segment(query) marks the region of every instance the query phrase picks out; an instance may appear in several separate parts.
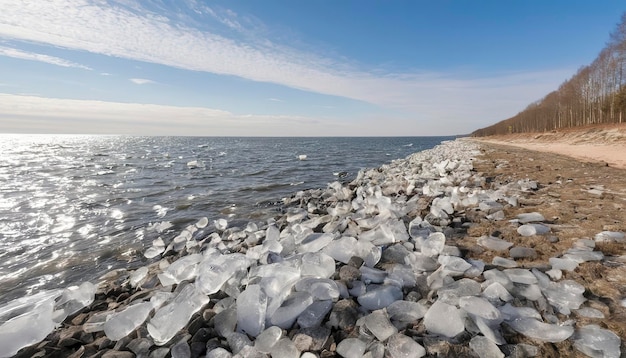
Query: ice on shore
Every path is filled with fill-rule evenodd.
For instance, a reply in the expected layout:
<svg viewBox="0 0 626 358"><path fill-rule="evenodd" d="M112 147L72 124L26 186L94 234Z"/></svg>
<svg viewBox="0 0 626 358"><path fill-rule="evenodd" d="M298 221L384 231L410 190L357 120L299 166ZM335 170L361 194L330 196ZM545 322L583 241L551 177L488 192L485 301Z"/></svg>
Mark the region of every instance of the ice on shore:
<svg viewBox="0 0 626 358"><path fill-rule="evenodd" d="M526 237L536 235L541 235L546 234L550 232L550 228L548 226L541 224L531 223L529 224L525 224L518 227L517 232L521 235Z"/></svg>
<svg viewBox="0 0 626 358"><path fill-rule="evenodd" d="M573 338L574 342L574 347L578 350L591 357L596 358L616 358L621 357L621 352L620 348L621 340L616 334L609 330L603 329L596 325L588 325L577 329L577 330Z"/></svg>
<svg viewBox="0 0 626 358"><path fill-rule="evenodd" d="M9 357L15 355L23 347L40 342L53 330L56 324L53 320L53 300L49 299L33 306L31 310L20 315L12 318L5 322L0 327L0 357Z"/></svg>
<svg viewBox="0 0 626 358"><path fill-rule="evenodd" d="M491 250L498 251L505 251L511 247L513 243L507 241L496 237L488 236L483 236L477 239L477 243L481 246Z"/></svg>
<svg viewBox="0 0 626 358"><path fill-rule="evenodd" d="M520 317L507 322L508 325L516 331L524 335L537 340L555 343L563 341L569 338L574 332L574 328L571 326L545 323L533 318L524 318Z"/></svg>
<svg viewBox="0 0 626 358"><path fill-rule="evenodd" d="M461 310L452 305L437 300L429 309L424 316L424 324L426 328L430 333L451 338L456 336L465 330L464 320L465 318Z"/></svg>
<svg viewBox="0 0 626 358"><path fill-rule="evenodd" d="M239 330L251 336L255 337L261 333L265 328L265 324L267 304L267 297L259 285L250 285L236 298L237 310L237 326Z"/></svg>
<svg viewBox="0 0 626 358"><path fill-rule="evenodd" d="M197 290L195 285L192 283L186 285L176 296L171 302L157 310L154 315L147 324L147 330L157 345L163 345L175 336L187 323L193 314L202 308L205 304L209 302L210 298Z"/></svg>

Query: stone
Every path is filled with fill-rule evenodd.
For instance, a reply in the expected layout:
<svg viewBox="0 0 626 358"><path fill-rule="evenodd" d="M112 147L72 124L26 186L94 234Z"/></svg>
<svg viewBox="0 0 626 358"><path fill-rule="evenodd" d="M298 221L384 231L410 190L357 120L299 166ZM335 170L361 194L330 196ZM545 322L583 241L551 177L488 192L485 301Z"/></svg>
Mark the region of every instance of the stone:
<svg viewBox="0 0 626 358"><path fill-rule="evenodd" d="M339 328L343 330L351 330L355 326L358 316L358 312L356 309L356 304L351 300L347 299L343 299L334 304L329 317L328 324L332 327Z"/></svg>
<svg viewBox="0 0 626 358"><path fill-rule="evenodd" d="M518 259L522 258L529 259L533 259L537 258L537 254L536 250L532 248L522 247L516 247L518 246L511 248L509 251L509 256L514 259Z"/></svg>
<svg viewBox="0 0 626 358"><path fill-rule="evenodd" d="M517 232L521 235L526 237L536 235L542 235L546 234L550 232L550 228L548 226L541 224L525 224L518 227Z"/></svg>

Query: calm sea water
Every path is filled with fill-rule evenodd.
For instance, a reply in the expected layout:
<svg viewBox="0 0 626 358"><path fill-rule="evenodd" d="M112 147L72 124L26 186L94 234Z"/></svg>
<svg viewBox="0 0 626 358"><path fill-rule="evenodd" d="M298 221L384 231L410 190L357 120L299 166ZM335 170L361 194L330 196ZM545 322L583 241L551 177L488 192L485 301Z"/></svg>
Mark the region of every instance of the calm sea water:
<svg viewBox="0 0 626 358"><path fill-rule="evenodd" d="M339 138L250 138L174 137L83 136L0 135L0 303L46 288L55 288L95 279L111 269L139 267L148 263L141 254L159 235L165 239L175 237L181 229L203 217L208 217L210 221L220 218L231 220L264 220L277 214L277 201L300 190L323 187L335 180L348 181L354 178L360 169L377 167L394 159L403 158L414 152L430 148L451 137ZM172 223L172 227L160 235L149 227L164 222Z"/></svg>

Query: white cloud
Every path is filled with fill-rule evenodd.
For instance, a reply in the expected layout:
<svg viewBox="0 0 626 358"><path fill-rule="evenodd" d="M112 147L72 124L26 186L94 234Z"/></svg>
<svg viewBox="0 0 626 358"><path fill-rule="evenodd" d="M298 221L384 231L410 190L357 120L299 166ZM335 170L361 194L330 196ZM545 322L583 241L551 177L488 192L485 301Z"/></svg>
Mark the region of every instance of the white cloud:
<svg viewBox="0 0 626 358"><path fill-rule="evenodd" d="M128 79L132 82L139 85L150 84L155 84L156 82L152 80L139 78L130 78L132 79Z"/></svg>
<svg viewBox="0 0 626 358"><path fill-rule="evenodd" d="M348 133L350 128L343 124L321 119L298 116L247 115L237 115L224 110L198 107L181 107L147 104L110 102L87 100L62 99L20 95L4 94L0 93L0 133L53 133L76 134L114 134L234 136L324 135L324 131L330 126Z"/></svg>
<svg viewBox="0 0 626 358"><path fill-rule="evenodd" d="M12 57L13 58L42 62L59 66L64 67L70 67L79 68L87 70L92 70L89 67L56 57L37 53L29 52L3 46L0 46L0 56Z"/></svg>
<svg viewBox="0 0 626 358"><path fill-rule="evenodd" d="M13 39L42 43L73 49L198 71L237 76L256 81L275 83L303 90L355 99L386 107L408 111L430 120L459 116L475 119L488 117L487 122L513 115L539 96L558 86L572 71L555 71L543 73L509 74L480 79L465 79L457 75L425 73L380 73L373 69L367 71L355 68L344 61L326 58L278 45L266 39L237 40L177 24L161 15L138 10L141 3L124 1L127 6L114 5L101 1L77 0L64 0L31 2L27 7L20 1L0 0L0 36ZM214 11L211 16L230 21L227 25L235 28L242 25L234 22L237 18L236 14ZM203 12L209 12L210 8L202 7Z"/></svg>

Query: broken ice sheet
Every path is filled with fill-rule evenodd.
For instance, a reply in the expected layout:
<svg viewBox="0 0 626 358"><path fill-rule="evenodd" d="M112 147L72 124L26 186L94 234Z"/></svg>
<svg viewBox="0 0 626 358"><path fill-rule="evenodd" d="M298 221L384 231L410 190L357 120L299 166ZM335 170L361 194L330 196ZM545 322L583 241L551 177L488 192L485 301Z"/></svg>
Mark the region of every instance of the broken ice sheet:
<svg viewBox="0 0 626 358"><path fill-rule="evenodd" d="M452 305L437 300L428 310L424 317L424 324L426 328L430 333L440 335L451 338L456 336L465 330L464 320L465 316L461 310Z"/></svg>
<svg viewBox="0 0 626 358"><path fill-rule="evenodd" d="M574 328L571 326L545 323L533 318L526 318L520 317L506 322L510 327L516 331L528 337L535 339L554 343L563 341L569 338L574 332Z"/></svg>
<svg viewBox="0 0 626 358"><path fill-rule="evenodd" d="M574 336L574 347L589 356L595 358L616 358L621 356L620 346L621 342L620 338L613 332L605 329L603 329L596 325L588 325L578 329Z"/></svg>

